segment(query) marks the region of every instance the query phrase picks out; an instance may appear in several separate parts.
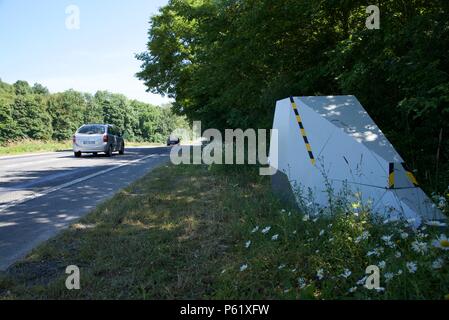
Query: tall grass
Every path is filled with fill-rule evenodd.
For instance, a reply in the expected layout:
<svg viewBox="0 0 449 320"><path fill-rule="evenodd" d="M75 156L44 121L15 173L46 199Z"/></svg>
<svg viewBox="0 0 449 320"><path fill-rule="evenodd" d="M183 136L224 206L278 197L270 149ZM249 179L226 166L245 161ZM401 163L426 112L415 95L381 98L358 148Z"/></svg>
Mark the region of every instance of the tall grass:
<svg viewBox="0 0 449 320"><path fill-rule="evenodd" d="M33 140L25 139L23 140L5 143L4 145L0 145L0 155L10 155L26 153L47 152L67 150L72 148L72 144L71 141L51 141Z"/></svg>
<svg viewBox="0 0 449 320"><path fill-rule="evenodd" d="M445 238L449 233L446 227L426 225L418 229L412 227L412 221L397 221L373 219L369 208L356 200L335 201L331 212L321 212L306 200L301 210L284 206L272 195L269 177L261 177L253 170L224 170L212 167L187 165L175 166L170 165L156 170L119 193L66 231L36 249L25 259L0 276L0 298L103 299L310 299L444 299L449 293L449 243ZM74 264L81 268L81 291L68 291L65 287L65 267ZM379 270L380 286L372 290L365 288L367 266L376 266Z"/></svg>

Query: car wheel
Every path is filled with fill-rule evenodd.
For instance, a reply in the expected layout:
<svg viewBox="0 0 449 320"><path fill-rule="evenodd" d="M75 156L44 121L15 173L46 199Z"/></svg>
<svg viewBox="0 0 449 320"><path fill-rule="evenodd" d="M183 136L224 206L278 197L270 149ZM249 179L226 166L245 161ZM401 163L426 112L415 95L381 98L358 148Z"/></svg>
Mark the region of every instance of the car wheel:
<svg viewBox="0 0 449 320"><path fill-rule="evenodd" d="M121 155L124 155L125 151L125 145L123 142L119 151L120 156Z"/></svg>
<svg viewBox="0 0 449 320"><path fill-rule="evenodd" d="M111 157L113 152L113 148L111 144L108 148L108 152L107 150L106 155L108 157Z"/></svg>
<svg viewBox="0 0 449 320"><path fill-rule="evenodd" d="M74 156L77 158L80 158L81 156L81 152L74 152Z"/></svg>
<svg viewBox="0 0 449 320"><path fill-rule="evenodd" d="M94 157L97 157L98 155L97 151L96 153L95 151L93 154Z"/></svg>

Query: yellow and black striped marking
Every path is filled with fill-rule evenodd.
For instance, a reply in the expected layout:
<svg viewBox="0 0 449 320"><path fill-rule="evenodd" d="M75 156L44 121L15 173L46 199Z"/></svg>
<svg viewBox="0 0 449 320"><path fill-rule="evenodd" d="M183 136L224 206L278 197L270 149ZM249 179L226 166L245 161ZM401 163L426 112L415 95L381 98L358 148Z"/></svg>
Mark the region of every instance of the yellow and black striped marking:
<svg viewBox="0 0 449 320"><path fill-rule="evenodd" d="M395 163L389 163L389 169L388 184L390 189L393 189L394 187L395 181L394 164Z"/></svg>
<svg viewBox="0 0 449 320"><path fill-rule="evenodd" d="M390 190L395 188L395 163L389 163L389 171L388 182ZM406 175L409 180L415 187L419 186L417 181L410 169L409 169L405 163L401 163L401 164L404 169Z"/></svg>
<svg viewBox="0 0 449 320"><path fill-rule="evenodd" d="M290 97L291 104L297 121L299 125L300 131L305 143L312 165L315 165L316 161L313 154L309 141L300 116L295 102L293 98L294 97Z"/></svg>
<svg viewBox="0 0 449 320"><path fill-rule="evenodd" d="M415 177L412 172L408 167L406 164L407 163L402 163L402 165L405 171L406 171L406 175L412 184L416 187L420 186L419 185Z"/></svg>

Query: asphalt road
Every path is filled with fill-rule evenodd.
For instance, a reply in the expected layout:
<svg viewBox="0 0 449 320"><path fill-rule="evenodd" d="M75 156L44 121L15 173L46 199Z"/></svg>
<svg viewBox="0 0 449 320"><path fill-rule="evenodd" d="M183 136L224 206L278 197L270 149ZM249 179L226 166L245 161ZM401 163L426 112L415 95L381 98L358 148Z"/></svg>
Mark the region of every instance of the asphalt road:
<svg viewBox="0 0 449 320"><path fill-rule="evenodd" d="M145 174L155 167L169 161L169 148L162 147L158 148L127 148L125 155L119 155L114 153L114 157L84 155L80 158L74 158L73 152L58 152L33 155L6 157L0 157L0 270L5 270L16 261L24 256L33 248L68 226L87 213L100 203Z"/></svg>

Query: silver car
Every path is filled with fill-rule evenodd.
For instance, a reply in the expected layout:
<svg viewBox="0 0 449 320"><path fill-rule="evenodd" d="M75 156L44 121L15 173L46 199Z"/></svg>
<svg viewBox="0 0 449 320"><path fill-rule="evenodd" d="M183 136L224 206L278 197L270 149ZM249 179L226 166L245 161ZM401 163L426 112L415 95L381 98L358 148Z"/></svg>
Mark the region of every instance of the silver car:
<svg viewBox="0 0 449 320"><path fill-rule="evenodd" d="M123 156L125 149L125 142L119 129L113 125L101 124L86 124L79 128L73 137L73 149L75 157L81 157L82 153L91 153L95 155L99 153L105 153L108 157L112 156L112 152L118 151Z"/></svg>

